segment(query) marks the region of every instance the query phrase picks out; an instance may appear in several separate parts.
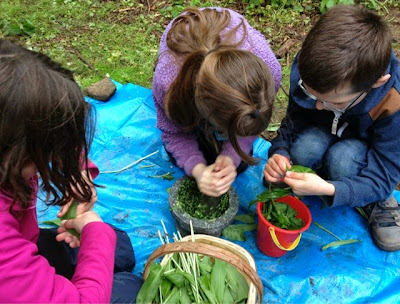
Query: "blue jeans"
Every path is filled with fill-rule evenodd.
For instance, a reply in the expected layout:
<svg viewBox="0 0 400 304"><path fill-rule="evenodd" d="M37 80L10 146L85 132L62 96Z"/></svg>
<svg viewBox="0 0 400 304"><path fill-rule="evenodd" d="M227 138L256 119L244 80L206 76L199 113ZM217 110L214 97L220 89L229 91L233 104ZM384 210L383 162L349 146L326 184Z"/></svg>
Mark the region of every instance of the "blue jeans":
<svg viewBox="0 0 400 304"><path fill-rule="evenodd" d="M363 168L367 165L366 157L368 149L368 145L365 141L358 139L341 139L336 136L331 134L330 130L326 130L316 127L311 127L299 133L295 138L291 147L290 154L293 163L311 168L324 179L335 181L342 177L349 177L358 175Z"/></svg>

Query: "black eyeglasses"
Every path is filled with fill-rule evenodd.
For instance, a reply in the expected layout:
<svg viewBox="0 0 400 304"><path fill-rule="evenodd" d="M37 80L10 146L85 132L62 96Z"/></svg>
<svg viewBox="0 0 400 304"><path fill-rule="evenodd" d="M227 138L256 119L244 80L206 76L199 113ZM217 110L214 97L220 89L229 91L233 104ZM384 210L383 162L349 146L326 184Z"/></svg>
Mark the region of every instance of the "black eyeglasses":
<svg viewBox="0 0 400 304"><path fill-rule="evenodd" d="M303 84L303 82L301 78L298 83L299 86L302 90L304 94L305 94L311 99L315 101L319 100L325 107L334 112L338 112L343 114L343 113L360 99L363 94L369 91L370 90L363 91L355 98L353 99L349 102L347 104L344 108L340 109L332 106L330 103L323 100L319 99L307 90Z"/></svg>
<svg viewBox="0 0 400 304"><path fill-rule="evenodd" d="M323 105L334 113L334 118L332 123L331 132L333 135L337 135L340 137L337 133L337 129L339 120L341 116L345 113L345 111L355 104L361 97L364 93L368 93L370 89L362 92L355 98L349 102L347 104L344 108L340 109L336 108L332 106L327 102L323 100L319 99L307 90L303 84L302 78L298 81L298 85L302 90L305 95L312 100L315 101L319 100Z"/></svg>

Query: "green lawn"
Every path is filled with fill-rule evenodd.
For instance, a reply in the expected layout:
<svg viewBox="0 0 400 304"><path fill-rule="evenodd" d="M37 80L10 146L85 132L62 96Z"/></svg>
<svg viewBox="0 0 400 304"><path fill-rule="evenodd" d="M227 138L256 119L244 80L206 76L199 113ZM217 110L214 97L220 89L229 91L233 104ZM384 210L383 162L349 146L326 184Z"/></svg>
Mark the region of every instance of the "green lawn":
<svg viewBox="0 0 400 304"><path fill-rule="evenodd" d="M106 75L123 84L131 82L151 89L154 64L157 57L159 41L163 31L170 20L177 15L187 6L223 6L231 8L243 14L249 23L265 35L270 42L272 50L276 52L288 38L295 43L280 60L283 72L282 90L279 91L272 122L279 122L286 108L290 65L292 60L308 30L320 14L319 1L305 0L271 0L264 4L258 0L226 0L222 1L206 0L114 0L2 0L0 4L0 36L17 41L34 50L43 52L66 67L74 71L76 79L83 89ZM397 9L400 5L394 0L379 1L365 0L365 4L378 3L377 8L386 17L397 24L388 5ZM345 0L331 0L338 2Z"/></svg>

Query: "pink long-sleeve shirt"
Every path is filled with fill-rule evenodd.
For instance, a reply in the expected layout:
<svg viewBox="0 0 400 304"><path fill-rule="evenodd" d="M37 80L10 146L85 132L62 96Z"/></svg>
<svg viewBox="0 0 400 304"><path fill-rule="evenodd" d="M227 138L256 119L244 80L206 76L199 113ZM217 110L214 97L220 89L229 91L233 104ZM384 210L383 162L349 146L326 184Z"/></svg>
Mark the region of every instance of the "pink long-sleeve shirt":
<svg viewBox="0 0 400 304"><path fill-rule="evenodd" d="M161 137L167 150L173 155L179 167L183 168L186 174L191 176L192 170L199 163L208 164L199 148L196 138L194 134L185 133L180 126L168 119L164 110L164 98L169 88L179 73L180 67L175 58L170 52L166 42L167 34L172 25L172 21L164 32L160 42L159 57L155 71L153 81L152 91L157 111L157 126L162 132ZM247 35L239 49L251 51L265 62L270 69L274 78L276 91L278 91L282 75L280 65L274 54L270 48L267 40L261 33L249 25L242 15L228 9L223 9L229 11L231 18L231 22L223 32L221 36L236 26L243 20L247 33ZM239 166L241 159L229 141L224 141L223 144L221 154L229 156L233 159L235 166ZM257 136L239 138L239 144L241 148L245 153L249 153ZM240 40L244 33L241 28L237 31L235 39ZM223 8L215 8L220 11Z"/></svg>
<svg viewBox="0 0 400 304"><path fill-rule="evenodd" d="M69 280L62 276L56 274L55 269L49 265L46 259L38 254L36 243L39 233L36 211L36 196L38 189L38 179L35 175L30 181L35 192L35 198L27 209L21 209L17 203L13 205L13 215L9 210L13 199L0 190L0 302L37 303L77 303L84 302L109 303L111 298L111 290L113 277L114 257L116 242L116 234L110 226L102 222L93 222L86 225L83 229L81 235L81 245L78 255L77 266L73 278ZM93 178L98 175L98 169L93 163L89 162L88 167Z"/></svg>

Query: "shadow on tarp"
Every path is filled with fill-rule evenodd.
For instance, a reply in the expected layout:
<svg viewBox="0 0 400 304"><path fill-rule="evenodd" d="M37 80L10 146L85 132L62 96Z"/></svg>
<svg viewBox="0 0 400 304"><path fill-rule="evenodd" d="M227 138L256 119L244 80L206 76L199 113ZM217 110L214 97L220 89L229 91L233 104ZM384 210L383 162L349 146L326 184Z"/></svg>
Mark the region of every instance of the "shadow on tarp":
<svg viewBox="0 0 400 304"><path fill-rule="evenodd" d="M106 103L88 99L97 110L97 125L95 137L90 154L91 159L97 164L101 171L119 170L139 159L157 151L154 155L119 173L102 173L95 181L106 188L98 188L98 201L94 208L105 221L113 224L127 232L134 247L137 264L134 270L134 274L141 275L146 261L150 254L161 245L158 235L158 230L163 231L161 220L163 220L169 234L176 232L174 221L169 211L167 190L173 185L174 181L183 175L183 171L172 165L163 147L160 137L160 132L156 127L156 113L150 90L133 84L121 85L117 83L118 89L115 95ZM281 258L273 258L263 255L255 245L255 231L246 233L247 241L237 243L247 249L255 258L258 272L265 286L263 302L274 303L333 303L372 302L391 303L400 301L400 252L391 253L380 250L374 246L368 231L367 223L353 207L324 208L322 201L315 197L302 198L310 208L313 220L325 227L342 239L358 239L362 242L321 251L321 247L337 239L313 224L303 235L298 247ZM259 138L254 145L254 154L261 159L258 166L251 167L236 179L234 186L239 196L240 206L239 213L247 213L248 202L265 190L262 184L262 171L270 143ZM52 207L46 209L43 202L38 201L38 222L55 218L58 208ZM173 175L174 180L165 180L154 176L169 173ZM255 213L255 204L250 210ZM395 196L400 199L398 191Z"/></svg>

